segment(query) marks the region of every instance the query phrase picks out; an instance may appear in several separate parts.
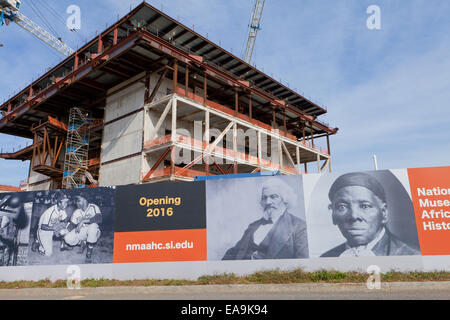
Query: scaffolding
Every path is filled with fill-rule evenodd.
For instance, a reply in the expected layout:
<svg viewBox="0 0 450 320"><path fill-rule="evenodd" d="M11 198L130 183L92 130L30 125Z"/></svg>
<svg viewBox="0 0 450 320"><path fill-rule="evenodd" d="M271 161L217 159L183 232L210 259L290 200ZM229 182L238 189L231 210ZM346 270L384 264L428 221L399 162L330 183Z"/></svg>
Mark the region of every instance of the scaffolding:
<svg viewBox="0 0 450 320"><path fill-rule="evenodd" d="M88 165L89 137L89 129L91 122L87 113L78 108L75 107L70 109L68 131L67 130L66 150L64 166L63 182L62 185L64 189L81 188L86 187L86 176Z"/></svg>

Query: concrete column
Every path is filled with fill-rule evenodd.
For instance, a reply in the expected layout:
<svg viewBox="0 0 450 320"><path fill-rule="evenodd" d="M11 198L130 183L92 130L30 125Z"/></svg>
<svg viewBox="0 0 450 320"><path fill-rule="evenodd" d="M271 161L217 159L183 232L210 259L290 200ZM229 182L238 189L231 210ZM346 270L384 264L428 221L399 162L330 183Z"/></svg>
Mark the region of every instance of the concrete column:
<svg viewBox="0 0 450 320"><path fill-rule="evenodd" d="M233 128L233 145L234 161L234 165L233 163L234 169L233 167L234 174L235 174L239 173L237 171L237 123L234 123Z"/></svg>
<svg viewBox="0 0 450 320"><path fill-rule="evenodd" d="M326 136L327 144L328 154L331 155L330 142L329 135L328 132Z"/></svg>
<svg viewBox="0 0 450 320"><path fill-rule="evenodd" d="M236 117L239 111L239 97L238 90L239 89L235 88L235 115Z"/></svg>
<svg viewBox="0 0 450 320"><path fill-rule="evenodd" d="M188 65L186 65L185 74L185 95L188 96L189 88L189 69Z"/></svg>
<svg viewBox="0 0 450 320"><path fill-rule="evenodd" d="M261 132L259 131L257 131L257 148L258 162L260 170L262 169L262 147L261 136Z"/></svg>
<svg viewBox="0 0 450 320"><path fill-rule="evenodd" d="M252 95L250 92L249 97L249 116L252 121L253 118L253 112L252 99Z"/></svg>
<svg viewBox="0 0 450 320"><path fill-rule="evenodd" d="M321 155L317 154L317 159L318 173L322 172L321 171L320 162L320 156Z"/></svg>
<svg viewBox="0 0 450 320"><path fill-rule="evenodd" d="M284 168L283 163L283 153L281 140L278 137L277 141L278 140L277 142L278 146L279 160L280 170L282 170Z"/></svg>
<svg viewBox="0 0 450 320"><path fill-rule="evenodd" d="M177 100L178 99L174 98L172 104L172 112L171 131L171 140L172 142L176 142L177 138L176 136L177 120Z"/></svg>
<svg viewBox="0 0 450 320"><path fill-rule="evenodd" d="M173 93L177 93L176 92L178 84L178 63L176 60L174 63L173 69L174 67L173 76Z"/></svg>
<svg viewBox="0 0 450 320"><path fill-rule="evenodd" d="M209 110L206 110L205 115L205 133L206 149L209 150L210 136L210 114ZM209 175L209 167L211 159L211 158L207 156L203 159L205 159L205 170L207 175Z"/></svg>
<svg viewBox="0 0 450 320"><path fill-rule="evenodd" d="M204 76L203 87L203 93L204 97L203 101L204 105L206 105L207 99L207 76L205 72Z"/></svg>
<svg viewBox="0 0 450 320"><path fill-rule="evenodd" d="M174 98L172 104L172 113L171 134L171 140L174 144L177 140L176 127L177 129L177 100L178 99ZM171 160L171 181L175 172L175 153L176 149L173 145L170 154L172 155L170 156Z"/></svg>

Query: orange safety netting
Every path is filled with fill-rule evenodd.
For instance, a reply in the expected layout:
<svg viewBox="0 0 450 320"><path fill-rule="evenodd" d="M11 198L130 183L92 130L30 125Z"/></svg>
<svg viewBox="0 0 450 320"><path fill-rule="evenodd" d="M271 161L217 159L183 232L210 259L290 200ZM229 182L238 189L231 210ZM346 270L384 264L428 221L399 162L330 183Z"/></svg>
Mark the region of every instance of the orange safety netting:
<svg viewBox="0 0 450 320"><path fill-rule="evenodd" d="M55 127L59 128L65 131L68 129L67 124L64 123L50 116L48 116L48 120L49 124L50 124Z"/></svg>
<svg viewBox="0 0 450 320"><path fill-rule="evenodd" d="M167 135L167 136L160 137L155 139L151 141L145 142L144 145L144 149L146 149L156 145L160 145L162 144L169 143L171 140L171 135Z"/></svg>
<svg viewBox="0 0 450 320"><path fill-rule="evenodd" d="M100 163L100 159L99 158L95 158L93 159L89 159L88 164L88 166L94 166L99 164Z"/></svg>

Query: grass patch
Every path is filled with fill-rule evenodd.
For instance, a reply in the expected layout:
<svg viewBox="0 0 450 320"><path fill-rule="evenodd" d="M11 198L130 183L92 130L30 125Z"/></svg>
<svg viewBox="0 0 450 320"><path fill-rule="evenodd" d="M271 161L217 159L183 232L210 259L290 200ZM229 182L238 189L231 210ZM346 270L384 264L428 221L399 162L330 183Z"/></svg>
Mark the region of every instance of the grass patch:
<svg viewBox="0 0 450 320"><path fill-rule="evenodd" d="M291 271L274 270L257 272L246 276L238 276L232 273L228 273L209 276L202 276L195 280L175 280L171 279L159 280L128 280L124 281L105 279L86 279L81 282L81 287L99 287L122 286L174 286L197 285L220 285L243 284L284 284L307 283L362 283L366 282L369 274L356 272L344 272L325 270L310 272L306 272L301 269L296 269ZM381 281L386 282L411 282L434 281L450 281L450 272L404 272L390 271L381 275ZM48 280L43 280L39 281L26 281L0 282L0 289L41 288L66 288L66 280L60 280L52 282Z"/></svg>

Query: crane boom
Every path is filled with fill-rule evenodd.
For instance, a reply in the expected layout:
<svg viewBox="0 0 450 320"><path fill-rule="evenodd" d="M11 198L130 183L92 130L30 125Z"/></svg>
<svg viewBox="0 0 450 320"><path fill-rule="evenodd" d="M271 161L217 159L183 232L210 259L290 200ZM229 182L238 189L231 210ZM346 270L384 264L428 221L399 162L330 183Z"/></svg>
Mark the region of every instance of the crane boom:
<svg viewBox="0 0 450 320"><path fill-rule="evenodd" d="M63 42L54 36L38 25L21 13L17 12L13 17L13 21L19 26L27 31L48 45L55 49L62 54L66 56L70 56L74 51Z"/></svg>
<svg viewBox="0 0 450 320"><path fill-rule="evenodd" d="M265 0L256 0L255 3L254 10L253 10L251 22L249 28L249 34L248 38L246 51L244 59L245 62L250 63L252 56L256 40L257 33L261 29L260 24L261 19L263 10L264 8Z"/></svg>
<svg viewBox="0 0 450 320"><path fill-rule="evenodd" d="M20 1L14 1L8 0L6 1L0 1L0 11L2 15L2 20L7 19L14 22L19 26L43 42L55 49L62 54L66 56L69 56L75 52L70 47L34 22L19 11ZM19 4L10 4L13 2L17 3Z"/></svg>

